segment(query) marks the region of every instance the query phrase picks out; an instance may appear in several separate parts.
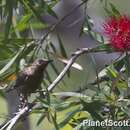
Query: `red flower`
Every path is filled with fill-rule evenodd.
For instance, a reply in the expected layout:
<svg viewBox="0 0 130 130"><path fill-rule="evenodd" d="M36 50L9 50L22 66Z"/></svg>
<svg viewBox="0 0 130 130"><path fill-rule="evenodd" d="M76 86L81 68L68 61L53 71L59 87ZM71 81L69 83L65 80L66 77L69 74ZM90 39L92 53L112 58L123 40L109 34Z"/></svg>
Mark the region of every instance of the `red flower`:
<svg viewBox="0 0 130 130"><path fill-rule="evenodd" d="M119 18L112 17L108 22L104 24L104 30L106 31L104 31L106 35L110 38L111 45L116 49L122 51L130 51L130 20L129 18L125 16L122 16Z"/></svg>

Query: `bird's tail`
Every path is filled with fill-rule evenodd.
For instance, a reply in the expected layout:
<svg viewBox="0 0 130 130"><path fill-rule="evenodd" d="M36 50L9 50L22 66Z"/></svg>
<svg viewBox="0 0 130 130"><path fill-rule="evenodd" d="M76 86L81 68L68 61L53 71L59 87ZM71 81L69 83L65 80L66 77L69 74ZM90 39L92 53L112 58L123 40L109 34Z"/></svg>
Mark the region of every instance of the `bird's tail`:
<svg viewBox="0 0 130 130"><path fill-rule="evenodd" d="M19 88L17 91L19 99L19 107L18 105L19 109L20 110L26 106L28 105L28 101L27 96L24 92L23 94Z"/></svg>

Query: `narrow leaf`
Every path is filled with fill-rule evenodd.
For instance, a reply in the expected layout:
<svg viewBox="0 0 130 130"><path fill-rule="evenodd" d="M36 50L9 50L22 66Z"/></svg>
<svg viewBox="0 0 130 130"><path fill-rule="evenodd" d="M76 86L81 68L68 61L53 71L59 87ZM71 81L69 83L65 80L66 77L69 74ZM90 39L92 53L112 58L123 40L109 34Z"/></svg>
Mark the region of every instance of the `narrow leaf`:
<svg viewBox="0 0 130 130"><path fill-rule="evenodd" d="M16 60L21 53L21 51L20 51L7 63L0 71L0 76L2 74L10 68Z"/></svg>

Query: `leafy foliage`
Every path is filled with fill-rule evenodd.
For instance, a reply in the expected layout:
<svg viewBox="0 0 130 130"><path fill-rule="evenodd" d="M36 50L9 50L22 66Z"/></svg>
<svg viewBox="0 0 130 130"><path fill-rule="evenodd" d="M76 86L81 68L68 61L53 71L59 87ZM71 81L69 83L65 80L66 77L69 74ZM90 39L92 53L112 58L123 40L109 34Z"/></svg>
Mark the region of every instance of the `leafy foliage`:
<svg viewBox="0 0 130 130"><path fill-rule="evenodd" d="M60 1L58 0L0 0L0 9L1 23L0 25L2 28L0 32L0 85L2 89L3 89L14 82L16 78L17 74L24 66L28 65L36 58L43 58L54 59L54 62L50 64L50 68L45 72L46 77L43 81L41 92L46 91L48 96L44 97L36 95L36 102L41 106L33 110L31 114L39 114L40 116L36 123L38 127L46 118L50 124L53 124L53 127L57 130L64 128L68 125L73 129L77 127L77 130L97 130L110 129L114 130L118 129L114 127L108 128L110 127L89 127L87 126L83 127L78 127L85 119L96 120L102 121L106 119L110 119L119 121L126 119L130 119L130 115L129 111L130 105L130 96L128 92L130 84L130 78L129 55L130 54L126 53L110 64L107 65L102 71L97 74L97 79L92 83L86 83L84 88L79 91L75 92L67 91L69 92L60 91L51 93L47 91L47 87L51 84L55 77L57 77L61 71L61 69L69 62L67 48L65 48L60 35L57 35L58 42L59 48L56 47L51 40L50 35L54 28L49 32L44 37L37 39L34 32L39 29L47 29L51 26L43 22L42 15L48 14L58 19L57 14L53 11L53 7ZM109 53L115 52L115 51L101 34L94 31L93 28L93 22L90 16L86 15L83 25L81 29L81 37L83 34L88 35L100 44L94 48L93 47L93 52L98 53L104 52ZM117 8L113 4L108 2L105 0L105 6L106 13L110 16L117 16L121 15ZM71 69L67 73L67 80L63 80L59 87L68 87L67 85L68 80L73 79L71 75ZM79 63L75 63L71 66L77 70L81 71L84 69ZM3 98L3 92L1 89L0 94ZM22 60L25 62L20 68ZM120 127L121 130L127 129L128 128ZM100 0L103 4L104 1ZM39 45L39 41L42 41Z"/></svg>

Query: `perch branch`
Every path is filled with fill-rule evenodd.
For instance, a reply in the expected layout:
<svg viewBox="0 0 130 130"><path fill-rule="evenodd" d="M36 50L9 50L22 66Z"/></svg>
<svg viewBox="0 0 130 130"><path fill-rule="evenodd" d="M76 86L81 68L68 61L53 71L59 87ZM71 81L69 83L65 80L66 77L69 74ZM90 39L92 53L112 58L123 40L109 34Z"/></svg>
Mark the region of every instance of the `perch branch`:
<svg viewBox="0 0 130 130"><path fill-rule="evenodd" d="M32 109L35 104L33 103L30 104L19 111L12 119L11 119L5 124L0 129L0 130L4 130L7 127L7 129L6 130L12 130L13 127L15 126L16 123L18 122L18 121L21 117L24 116L26 113L28 116L29 112L31 112ZM8 126L8 127L7 126Z"/></svg>
<svg viewBox="0 0 130 130"><path fill-rule="evenodd" d="M89 53L93 53L97 52L97 47L93 48L82 48L73 53L71 58L69 59L67 64L58 76L52 83L48 88L48 92L51 92L55 87L62 79L67 72L76 60L79 56L86 53L86 54ZM99 51L102 52L106 51L106 49L102 49L102 50Z"/></svg>

